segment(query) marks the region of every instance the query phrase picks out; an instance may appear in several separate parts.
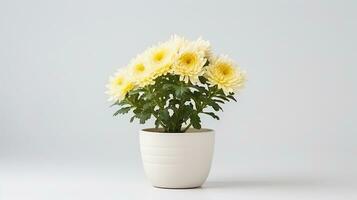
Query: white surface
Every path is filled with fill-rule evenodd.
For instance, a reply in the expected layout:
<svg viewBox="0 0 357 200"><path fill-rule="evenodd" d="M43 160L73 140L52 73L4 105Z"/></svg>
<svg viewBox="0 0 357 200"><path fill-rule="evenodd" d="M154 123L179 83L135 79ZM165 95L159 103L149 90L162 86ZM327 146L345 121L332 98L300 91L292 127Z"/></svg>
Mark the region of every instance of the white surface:
<svg viewBox="0 0 357 200"><path fill-rule="evenodd" d="M214 168L207 181L202 188L185 190L177 189L161 189L155 188L145 179L142 168L104 167L95 166L97 167L88 168L89 164L84 166L64 165L31 165L33 166L15 164L17 165L0 166L0 199L3 200L73 200L77 200L81 199L90 200L96 200L101 199L110 200L114 199L147 200L179 200L204 199L208 200L215 199L234 199L254 200L267 199L276 200L280 199L285 200L295 199L304 200L331 200L353 200L357 198L357 194L356 185L352 183L352 179L348 180L330 176L314 175L306 173L259 173L248 171L237 171L229 167L221 167L220 171Z"/></svg>
<svg viewBox="0 0 357 200"><path fill-rule="evenodd" d="M193 133L191 128L185 133L157 133L144 130L140 131L140 143L141 155L146 175L154 186L168 188L191 188L201 186L205 181L210 171L214 149L214 140L215 134L213 130L206 130L202 129Z"/></svg>

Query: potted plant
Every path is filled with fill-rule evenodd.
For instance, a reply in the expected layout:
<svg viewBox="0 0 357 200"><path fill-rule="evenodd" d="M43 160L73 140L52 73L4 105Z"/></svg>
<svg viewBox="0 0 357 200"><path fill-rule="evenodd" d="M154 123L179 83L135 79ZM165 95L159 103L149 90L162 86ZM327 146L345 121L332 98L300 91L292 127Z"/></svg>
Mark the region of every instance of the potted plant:
<svg viewBox="0 0 357 200"><path fill-rule="evenodd" d="M137 118L142 125L151 118L155 119L155 128L144 129L140 131L140 147L145 173L154 186L166 188L190 188L202 186L207 177L210 169L214 146L214 130L201 128L200 115L208 115L218 120L216 113L222 109L220 105L231 100L236 101L234 94L244 86L245 74L226 56L217 56L212 53L209 42L200 38L194 41L190 41L174 35L170 40L147 49L132 60L126 68L120 70L111 77L107 86L107 93L114 105L120 107L113 115L132 113L131 122Z"/></svg>

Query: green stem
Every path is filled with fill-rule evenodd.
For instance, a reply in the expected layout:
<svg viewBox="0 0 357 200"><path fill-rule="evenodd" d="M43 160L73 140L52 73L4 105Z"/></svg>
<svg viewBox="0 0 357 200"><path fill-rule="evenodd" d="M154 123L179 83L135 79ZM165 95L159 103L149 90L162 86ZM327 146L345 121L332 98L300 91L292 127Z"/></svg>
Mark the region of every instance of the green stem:
<svg viewBox="0 0 357 200"><path fill-rule="evenodd" d="M166 125L160 120L159 121L159 116L157 115L153 112L154 117L158 120L159 124L166 130L166 127L165 129Z"/></svg>
<svg viewBox="0 0 357 200"><path fill-rule="evenodd" d="M191 123L181 132L185 132L190 128L192 124Z"/></svg>

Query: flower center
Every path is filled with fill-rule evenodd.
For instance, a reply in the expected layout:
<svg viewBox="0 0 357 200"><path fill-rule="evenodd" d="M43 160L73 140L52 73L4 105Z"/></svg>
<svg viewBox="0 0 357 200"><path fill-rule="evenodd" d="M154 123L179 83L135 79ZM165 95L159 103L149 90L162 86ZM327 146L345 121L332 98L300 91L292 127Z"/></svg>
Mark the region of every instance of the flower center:
<svg viewBox="0 0 357 200"><path fill-rule="evenodd" d="M137 64L136 64L134 68L135 72L137 73L141 73L145 71L145 66L141 63Z"/></svg>
<svg viewBox="0 0 357 200"><path fill-rule="evenodd" d="M232 74L233 71L230 65L225 64L221 64L223 65L220 65L219 69L220 73L224 76L228 76Z"/></svg>
<svg viewBox="0 0 357 200"><path fill-rule="evenodd" d="M123 93L127 93L129 91L134 88L134 84L130 82L127 82L124 86L123 84L122 91Z"/></svg>
<svg viewBox="0 0 357 200"><path fill-rule="evenodd" d="M153 57L154 61L158 62L162 61L165 56L165 52L163 51L159 51L157 52L153 55Z"/></svg>
<svg viewBox="0 0 357 200"><path fill-rule="evenodd" d="M124 77L118 77L117 79L116 77L115 84L118 85L122 85L123 81L124 81L123 78Z"/></svg>
<svg viewBox="0 0 357 200"><path fill-rule="evenodd" d="M179 57L181 63L187 67L192 67L196 62L197 57L196 56L194 53L185 53L181 55L180 58Z"/></svg>

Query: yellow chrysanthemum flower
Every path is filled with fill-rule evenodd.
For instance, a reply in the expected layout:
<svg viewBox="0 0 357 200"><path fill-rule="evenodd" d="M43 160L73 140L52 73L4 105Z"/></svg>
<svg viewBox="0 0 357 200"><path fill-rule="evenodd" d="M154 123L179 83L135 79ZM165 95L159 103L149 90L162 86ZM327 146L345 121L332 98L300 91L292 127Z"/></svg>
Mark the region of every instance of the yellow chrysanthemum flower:
<svg viewBox="0 0 357 200"><path fill-rule="evenodd" d="M181 49L172 68L172 73L180 76L180 81L185 81L183 82L188 83L189 80L192 84L195 84L199 82L199 76L203 75L204 72L203 67L205 64L207 60L204 56L204 52L199 50L193 45L189 45Z"/></svg>
<svg viewBox="0 0 357 200"><path fill-rule="evenodd" d="M194 44L199 51L203 51L205 56L207 59L211 57L212 57L212 53L211 46L209 41L203 40L201 37L199 38L195 41L193 41L193 46Z"/></svg>
<svg viewBox="0 0 357 200"><path fill-rule="evenodd" d="M211 60L209 66L206 67L206 71L204 76L208 79L208 82L212 85L217 85L218 88L223 90L226 95L237 90L242 88L244 85L246 79L245 77L245 73L241 71L238 67L236 67L232 60L231 60L226 57L216 57Z"/></svg>
<svg viewBox="0 0 357 200"><path fill-rule="evenodd" d="M145 56L143 55L138 55L134 60L133 59L129 65L129 74L136 86L143 87L147 85L154 84L154 80L153 67L149 65L145 62Z"/></svg>
<svg viewBox="0 0 357 200"><path fill-rule="evenodd" d="M155 78L159 76L167 74L171 69L173 63L175 59L176 53L175 49L171 46L173 44L169 43L164 43L157 46L151 48L145 52L146 59L147 63L152 69L153 74L151 75Z"/></svg>
<svg viewBox="0 0 357 200"><path fill-rule="evenodd" d="M177 35L173 35L167 43L169 43L173 49L174 48L178 53L179 51L179 50L188 46L193 46L199 51L203 51L205 55L206 58L210 57L212 54L210 42L206 40L203 40L200 36L197 40L193 41L190 41L184 38Z"/></svg>
<svg viewBox="0 0 357 200"><path fill-rule="evenodd" d="M133 89L134 88L134 84L131 80L124 76L126 75L126 74L124 70L118 72L113 76L115 77L110 77L109 83L106 85L107 89L106 94L110 95L109 96L109 101L120 101L124 99L127 93Z"/></svg>
<svg viewBox="0 0 357 200"><path fill-rule="evenodd" d="M176 53L182 48L186 46L190 43L188 40L183 37L181 37L177 35L173 35L168 42L166 42L170 47L174 49Z"/></svg>

